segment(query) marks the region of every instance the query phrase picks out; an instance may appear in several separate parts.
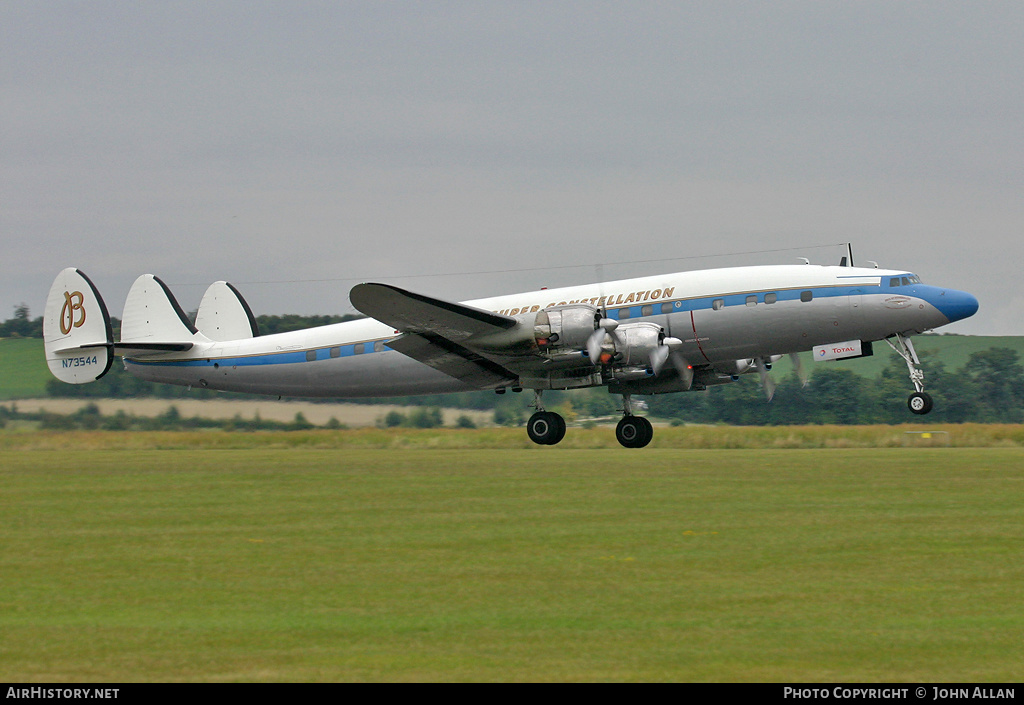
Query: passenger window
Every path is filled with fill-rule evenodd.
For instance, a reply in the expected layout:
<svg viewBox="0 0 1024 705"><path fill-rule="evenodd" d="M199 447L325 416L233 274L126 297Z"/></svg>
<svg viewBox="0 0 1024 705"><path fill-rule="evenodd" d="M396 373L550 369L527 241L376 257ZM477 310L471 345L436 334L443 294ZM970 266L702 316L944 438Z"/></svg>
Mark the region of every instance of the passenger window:
<svg viewBox="0 0 1024 705"><path fill-rule="evenodd" d="M644 305L641 310L641 316L649 316L653 315L653 305Z"/></svg>
<svg viewBox="0 0 1024 705"><path fill-rule="evenodd" d="M668 314L672 312L673 308L673 303L662 303L661 306L661 314Z"/></svg>
<svg viewBox="0 0 1024 705"><path fill-rule="evenodd" d="M777 293L767 293L764 298L764 302L767 304L772 304L776 303L777 299Z"/></svg>
<svg viewBox="0 0 1024 705"><path fill-rule="evenodd" d="M384 341L376 341L375 340L373 350L374 348L374 352L382 352L384 349Z"/></svg>
<svg viewBox="0 0 1024 705"><path fill-rule="evenodd" d="M622 308L624 309L619 309L618 314L618 319L621 320L629 319L631 316L631 310L628 308Z"/></svg>
<svg viewBox="0 0 1024 705"><path fill-rule="evenodd" d="M333 347L329 349L329 354L331 358L337 358L341 356L341 351L340 347Z"/></svg>
<svg viewBox="0 0 1024 705"><path fill-rule="evenodd" d="M750 295L746 297L746 305L751 307L756 306L757 302L757 295Z"/></svg>
<svg viewBox="0 0 1024 705"><path fill-rule="evenodd" d="M712 306L713 310L721 310L724 306L724 299L719 298L712 301Z"/></svg>
<svg viewBox="0 0 1024 705"><path fill-rule="evenodd" d="M306 360L309 361L315 361L317 356L315 350L311 350L306 352Z"/></svg>
<svg viewBox="0 0 1024 705"><path fill-rule="evenodd" d="M800 300L803 302L808 302L812 301L813 297L813 291L803 291L800 295Z"/></svg>
<svg viewBox="0 0 1024 705"><path fill-rule="evenodd" d="M364 343L359 343L354 345L353 354L358 355L364 353Z"/></svg>

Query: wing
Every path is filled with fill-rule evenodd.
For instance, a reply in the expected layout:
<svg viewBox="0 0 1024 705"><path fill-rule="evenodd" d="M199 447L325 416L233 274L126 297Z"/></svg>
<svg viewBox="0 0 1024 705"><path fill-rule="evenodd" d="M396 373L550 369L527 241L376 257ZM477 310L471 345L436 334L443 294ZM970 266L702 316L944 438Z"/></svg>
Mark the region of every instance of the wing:
<svg viewBox="0 0 1024 705"><path fill-rule="evenodd" d="M464 305L426 296L384 284L365 283L355 286L350 293L350 300L359 311L404 333L417 333L438 335L450 340L459 341L509 330L518 326L518 321L514 318Z"/></svg>
<svg viewBox="0 0 1024 705"><path fill-rule="evenodd" d="M387 343L389 347L431 367L476 387L487 388L506 386L517 379L518 375L502 363L510 355L515 356L528 342L528 333L517 319L468 306L426 296L385 284L365 283L355 286L350 293L350 300L357 310L392 327L402 335ZM496 354L486 354L480 347L501 351Z"/></svg>

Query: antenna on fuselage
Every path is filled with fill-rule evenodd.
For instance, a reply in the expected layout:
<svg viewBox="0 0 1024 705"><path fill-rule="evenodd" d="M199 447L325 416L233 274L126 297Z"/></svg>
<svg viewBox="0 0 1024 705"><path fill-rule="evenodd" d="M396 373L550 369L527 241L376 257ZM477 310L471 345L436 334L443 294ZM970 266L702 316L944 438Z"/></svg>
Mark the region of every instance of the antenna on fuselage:
<svg viewBox="0 0 1024 705"><path fill-rule="evenodd" d="M842 256L839 266L844 267L853 267L854 265L852 251L852 244L848 242L847 245L847 256Z"/></svg>

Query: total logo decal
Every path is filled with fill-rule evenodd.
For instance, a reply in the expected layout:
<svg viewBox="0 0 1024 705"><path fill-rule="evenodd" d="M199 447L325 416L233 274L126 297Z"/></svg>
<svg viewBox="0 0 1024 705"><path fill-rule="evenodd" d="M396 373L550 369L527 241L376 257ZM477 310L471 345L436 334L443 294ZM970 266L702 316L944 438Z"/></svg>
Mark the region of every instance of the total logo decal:
<svg viewBox="0 0 1024 705"><path fill-rule="evenodd" d="M815 361L821 361L841 359L851 357L857 357L863 354L862 342L859 340L853 340L821 346L817 346L813 349L813 353Z"/></svg>

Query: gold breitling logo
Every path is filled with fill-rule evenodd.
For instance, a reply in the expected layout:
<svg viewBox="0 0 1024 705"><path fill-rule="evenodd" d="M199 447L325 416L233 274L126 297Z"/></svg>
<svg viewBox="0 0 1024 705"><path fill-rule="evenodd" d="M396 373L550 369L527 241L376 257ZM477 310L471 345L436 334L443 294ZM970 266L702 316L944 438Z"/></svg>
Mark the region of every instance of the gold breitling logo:
<svg viewBox="0 0 1024 705"><path fill-rule="evenodd" d="M84 295L79 291L73 292L64 292L65 302L62 308L60 318L60 329L62 333L66 335L74 328L81 327L84 323L86 319L86 310L83 305L84 301Z"/></svg>

